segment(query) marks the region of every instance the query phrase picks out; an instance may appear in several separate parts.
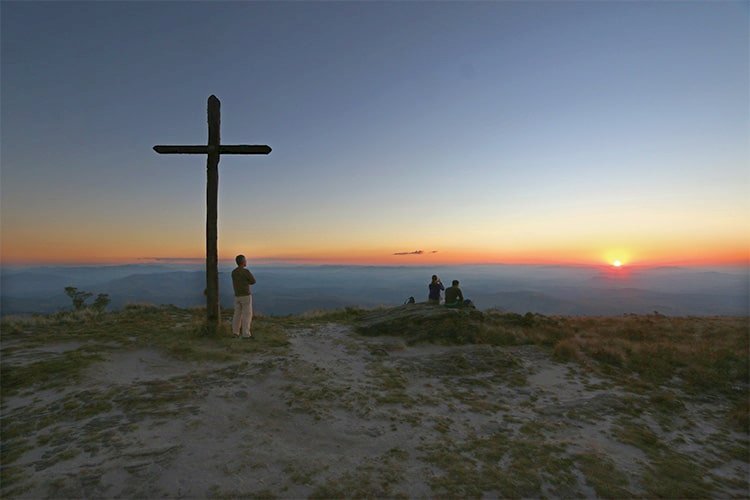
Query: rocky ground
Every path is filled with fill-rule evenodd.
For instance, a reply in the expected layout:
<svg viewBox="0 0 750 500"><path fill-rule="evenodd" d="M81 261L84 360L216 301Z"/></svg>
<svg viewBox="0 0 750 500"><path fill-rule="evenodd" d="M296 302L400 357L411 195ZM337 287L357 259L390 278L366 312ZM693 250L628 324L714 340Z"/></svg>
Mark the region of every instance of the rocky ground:
<svg viewBox="0 0 750 500"><path fill-rule="evenodd" d="M4 373L41 361L70 360L73 353L96 356L74 380L25 388L2 395L3 498L176 497L534 497L748 497L748 434L728 428L719 411L720 399L686 397L673 389L668 392L633 390L576 363L555 361L549 351L537 346L447 345L407 342L402 335L363 335L345 321L286 325L287 347L246 352L229 360L181 360L158 347L99 339L39 342L4 334L2 340ZM241 348L245 340L228 340L227 349Z"/></svg>

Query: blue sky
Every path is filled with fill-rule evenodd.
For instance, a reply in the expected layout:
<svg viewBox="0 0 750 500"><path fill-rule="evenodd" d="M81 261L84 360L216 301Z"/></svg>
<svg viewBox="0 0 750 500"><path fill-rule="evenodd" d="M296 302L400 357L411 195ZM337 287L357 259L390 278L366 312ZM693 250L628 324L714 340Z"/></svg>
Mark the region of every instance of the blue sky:
<svg viewBox="0 0 750 500"><path fill-rule="evenodd" d="M748 205L748 2L241 3L173 2L2 3L2 166L3 256L12 260L43 259L34 252L52 244L72 260L126 260L140 256L201 255L205 182L203 157L158 156L150 148L155 144L199 144L206 141L205 100L212 92L222 100L222 142L270 144L274 150L268 157L224 157L220 169L220 251L267 256L340 256L376 260L392 251L437 248L445 255L516 260L523 254L582 261L614 247L645 261L653 255L695 258L695 248L710 256L718 245L747 253Z"/></svg>

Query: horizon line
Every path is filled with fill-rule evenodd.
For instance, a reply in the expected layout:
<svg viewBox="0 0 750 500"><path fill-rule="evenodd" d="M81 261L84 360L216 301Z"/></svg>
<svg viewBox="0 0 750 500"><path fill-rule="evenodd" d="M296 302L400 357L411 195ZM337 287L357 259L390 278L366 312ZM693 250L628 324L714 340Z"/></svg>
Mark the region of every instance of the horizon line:
<svg viewBox="0 0 750 500"><path fill-rule="evenodd" d="M260 259L248 259L248 265L268 266L281 265L307 267L389 267L416 268L470 266L530 266L577 267L617 269L622 270L667 267L687 267L694 268L717 267L750 267L750 261L709 262L677 261L634 262L616 268L611 264L604 262L526 261L514 262L485 261L465 262L423 263L414 262L410 263L385 263L334 261L324 261L308 259ZM0 261L0 268L11 267L109 267L133 265L201 265L205 264L205 258L139 258L135 259L102 261L69 261L5 262ZM218 259L219 264L234 264L234 258Z"/></svg>

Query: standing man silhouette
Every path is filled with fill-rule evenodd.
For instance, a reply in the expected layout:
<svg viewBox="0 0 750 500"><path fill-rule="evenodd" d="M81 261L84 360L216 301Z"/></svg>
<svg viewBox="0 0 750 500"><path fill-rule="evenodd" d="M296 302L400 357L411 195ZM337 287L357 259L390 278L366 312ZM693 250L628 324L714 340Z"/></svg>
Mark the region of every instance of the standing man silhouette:
<svg viewBox="0 0 750 500"><path fill-rule="evenodd" d="M235 259L237 266L231 274L234 291L234 311L232 325L232 330L235 337L239 337L253 339L250 329L253 312L251 286L257 282L252 273L246 269L247 261L244 255L237 255Z"/></svg>

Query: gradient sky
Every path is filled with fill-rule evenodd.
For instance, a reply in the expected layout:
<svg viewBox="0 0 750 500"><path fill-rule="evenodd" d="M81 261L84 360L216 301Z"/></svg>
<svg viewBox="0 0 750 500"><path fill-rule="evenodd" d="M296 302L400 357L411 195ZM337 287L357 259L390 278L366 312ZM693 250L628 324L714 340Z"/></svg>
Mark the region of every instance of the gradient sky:
<svg viewBox="0 0 750 500"><path fill-rule="evenodd" d="M269 157L223 157L220 166L219 247L221 259L243 252L253 259L396 264L503 262L602 263L618 259L627 264L686 263L747 263L750 246L750 137L748 2L243 3L189 2L3 2L1 6L1 118L2 258L4 263L133 261L153 257L202 257L205 246L205 156L159 156L150 149L156 144L206 144L206 97L215 93L222 101L222 142L271 145ZM423 255L391 255L421 249Z"/></svg>

